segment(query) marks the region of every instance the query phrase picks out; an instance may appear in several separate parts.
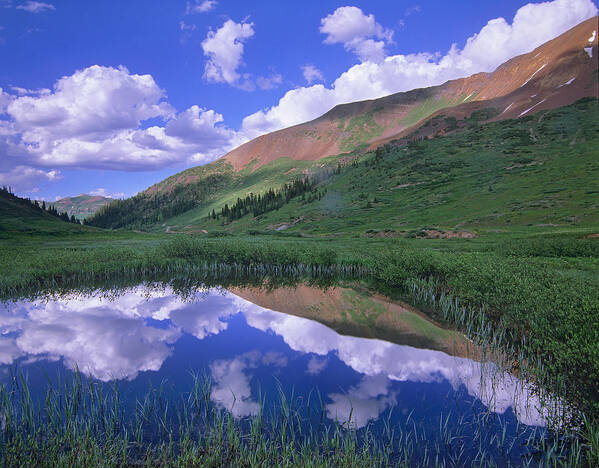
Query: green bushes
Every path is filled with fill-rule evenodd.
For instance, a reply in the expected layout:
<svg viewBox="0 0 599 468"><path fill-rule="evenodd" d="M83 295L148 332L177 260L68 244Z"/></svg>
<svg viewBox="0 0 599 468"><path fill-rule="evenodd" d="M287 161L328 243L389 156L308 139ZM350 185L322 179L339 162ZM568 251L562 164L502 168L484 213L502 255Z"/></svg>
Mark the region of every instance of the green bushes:
<svg viewBox="0 0 599 468"><path fill-rule="evenodd" d="M491 253L471 253L455 254L430 250L405 250L395 252L391 251L377 261L376 275L386 282L399 286L415 278L433 278L438 280L439 290L449 292L471 307L486 305L488 318L497 326L500 322L511 338L512 344L523 350L528 358L541 359L544 363L543 373L534 376L539 385L561 392L566 391L565 397L585 412L599 416L599 290L593 282L567 280L552 264L542 260L515 256L506 257ZM523 248L524 252L530 253L529 249Z"/></svg>
<svg viewBox="0 0 599 468"><path fill-rule="evenodd" d="M520 240L516 242L508 242L501 245L500 252L505 255L516 257L578 257L599 258L599 239L579 239L570 237L558 238L544 238L546 237L529 240Z"/></svg>
<svg viewBox="0 0 599 468"><path fill-rule="evenodd" d="M211 242L207 240L185 236L177 236L166 242L158 249L162 255L168 258L179 258L191 261L214 261L247 264L280 264L331 265L336 264L337 254L334 249L318 247L314 248L291 242L283 244L278 244L267 242L245 242L238 239L232 240L223 240L219 242Z"/></svg>

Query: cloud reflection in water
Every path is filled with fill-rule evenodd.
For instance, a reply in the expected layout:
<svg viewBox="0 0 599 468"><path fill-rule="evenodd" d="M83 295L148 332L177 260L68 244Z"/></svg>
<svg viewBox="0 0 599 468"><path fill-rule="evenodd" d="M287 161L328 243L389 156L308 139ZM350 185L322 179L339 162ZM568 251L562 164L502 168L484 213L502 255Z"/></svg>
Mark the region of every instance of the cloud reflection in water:
<svg viewBox="0 0 599 468"><path fill-rule="evenodd" d="M492 362L485 364L435 351L394 344L380 340L343 336L318 322L265 309L232 294L213 291L196 302L185 301L169 290L156 292L139 286L114 298L69 296L57 300L13 303L0 308L0 364L9 365L19 358L26 357L61 359L69 369L75 368L102 381L118 378L132 380L141 372L159 370L166 359L173 353L174 343L185 333L200 339L225 332L228 327L227 319L241 313L250 327L280 336L292 351L311 354L305 373L315 378L326 368L330 353L362 376L360 382L344 391L327 394L326 414L329 418L346 422L350 415L354 425L360 428L400 401L400 396L393 389L393 381L429 383L448 381L456 391L463 387L492 411L502 413L513 407L521 423L543 425L543 415L536 410L541 405L536 397L527 398L529 388L515 377L499 371ZM221 407L231 410L236 418L256 414L258 406L250 386L254 370L260 366L284 367L287 363L287 356L261 350L242 354L232 359L222 359L207 363L213 379L212 399Z"/></svg>

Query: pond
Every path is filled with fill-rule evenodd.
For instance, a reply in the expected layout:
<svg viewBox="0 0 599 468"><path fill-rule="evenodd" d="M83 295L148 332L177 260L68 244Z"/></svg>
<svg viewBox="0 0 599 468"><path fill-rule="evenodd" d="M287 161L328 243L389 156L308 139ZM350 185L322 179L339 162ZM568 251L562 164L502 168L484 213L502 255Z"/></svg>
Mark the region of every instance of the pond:
<svg viewBox="0 0 599 468"><path fill-rule="evenodd" d="M44 403L50 385L58 388L77 377L106 388L106 394L117 388L124 419L133 420L136 409L152 388L175 407L200 381L212 406L242 423L263 414L276 415L291 407L299 425L313 430L335 427L399 444L394 453L410 450L411 460L422 460L436 453L446 460L459 455L464 462L483 458L498 463L518 464L535 450L528 442L542 433L547 421L538 398L534 396L529 385L490 362L480 362L480 351L461 334L443 328L410 306L349 285L323 288L301 284L277 288L246 286L224 288L199 288L191 293L176 294L171 287L145 284L110 293L98 291L84 294L73 292L50 298L2 303L0 311L0 382L6 390L18 380L26 381L32 400ZM147 440L158 437L158 432L147 431ZM169 420L177 426L175 412Z"/></svg>

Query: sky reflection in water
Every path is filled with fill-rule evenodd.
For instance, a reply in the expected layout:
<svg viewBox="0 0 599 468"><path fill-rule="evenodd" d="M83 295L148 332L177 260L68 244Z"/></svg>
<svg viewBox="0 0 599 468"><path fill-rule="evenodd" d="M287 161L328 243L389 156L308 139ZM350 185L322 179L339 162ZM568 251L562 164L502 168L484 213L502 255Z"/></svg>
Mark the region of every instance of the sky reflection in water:
<svg viewBox="0 0 599 468"><path fill-rule="evenodd" d="M426 403L427 411L443 411L446 398L475 398L492 412L503 413L511 409L520 422L529 425L543 425L543 416L536 408L540 407L538 398L528 397L527 386L513 376L498 371L493 364L485 364L437 351L404 346L380 340L343 336L319 322L262 308L227 291L211 290L203 294L198 293L192 301L182 299L170 290L161 291L137 287L114 297L81 297L74 294L57 300L9 303L0 306L0 379L6 379L9 366L18 361L20 368L55 363L74 371L76 365L83 373L105 382L116 379L132 382L153 376L178 380L192 370L208 372L212 380L212 400L238 417L256 415L260 408L259 391L274 390L275 376L284 386L295 387L299 393L318 388L322 395L327 418L346 422L350 415L353 426L362 427L391 408L406 412L417 398L429 395L434 403Z"/></svg>

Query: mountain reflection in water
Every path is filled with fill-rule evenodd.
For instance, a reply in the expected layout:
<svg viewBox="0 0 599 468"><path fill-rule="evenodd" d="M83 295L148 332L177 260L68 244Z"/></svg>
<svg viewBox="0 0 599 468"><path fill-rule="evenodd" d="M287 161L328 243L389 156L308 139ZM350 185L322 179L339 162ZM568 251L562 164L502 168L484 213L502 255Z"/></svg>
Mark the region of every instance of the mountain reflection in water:
<svg viewBox="0 0 599 468"><path fill-rule="evenodd" d="M466 342L460 335L442 329L407 310L405 317L397 307L381 298L370 299L347 288L334 288L324 291L304 286L267 292L241 287L232 292L212 289L184 299L169 289L158 290L139 286L112 297L68 295L57 299L4 303L0 308L0 380L6 380L8 367L18 362L20 367L58 361L71 370L77 369L93 378L106 382L116 379L131 381L161 370L167 361L186 363L209 372L212 382L211 400L237 417L256 415L261 407L255 381L265 387L272 386L264 376L278 375L283 386L289 383L279 377L293 365L294 386L303 379L318 387L327 387L323 399L327 418L344 422L350 417L353 425L360 428L390 409L405 403L400 384L449 384L453 391L464 390L493 412L503 413L511 408L520 422L529 425L544 425L538 398L530 396L530 389L516 377L499 371L493 363L482 364L465 356ZM376 327L386 326L394 341L343 335L312 318L317 318L335 328L361 331L368 336L369 325ZM412 344L418 341L434 345L437 349L427 349L401 344L402 337ZM239 296L293 313L287 314L262 307ZM373 319L367 315L371 310L380 310ZM211 344L200 348L202 342Z"/></svg>

